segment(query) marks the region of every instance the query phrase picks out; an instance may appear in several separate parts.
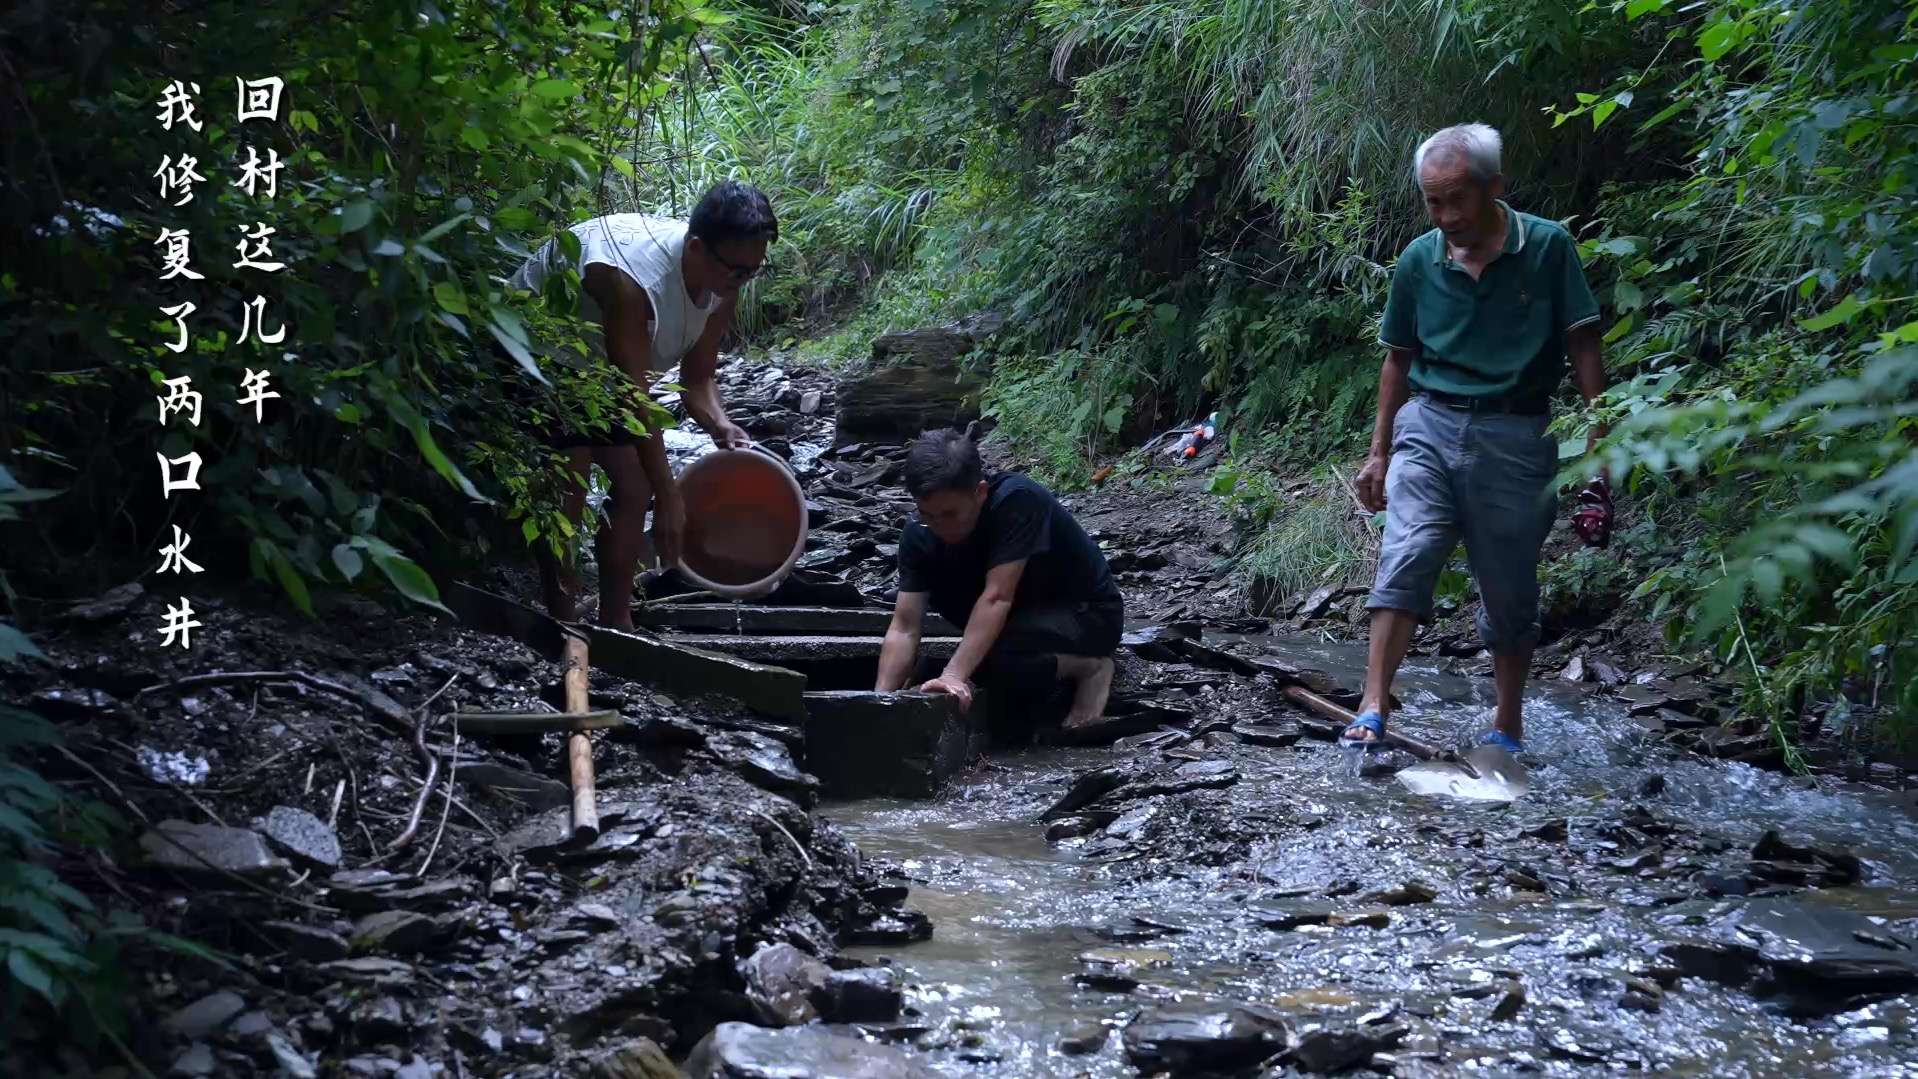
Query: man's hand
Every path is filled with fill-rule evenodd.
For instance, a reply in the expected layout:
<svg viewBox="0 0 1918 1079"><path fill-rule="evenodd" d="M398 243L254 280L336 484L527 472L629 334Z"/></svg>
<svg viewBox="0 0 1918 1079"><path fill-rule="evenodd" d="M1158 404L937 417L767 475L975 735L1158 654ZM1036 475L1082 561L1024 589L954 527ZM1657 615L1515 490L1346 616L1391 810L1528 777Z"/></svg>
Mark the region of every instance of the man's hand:
<svg viewBox="0 0 1918 1079"><path fill-rule="evenodd" d="M1375 513L1383 511L1386 505L1385 484L1389 461L1388 457L1374 452L1369 455L1358 473L1355 483L1361 505L1369 511Z"/></svg>
<svg viewBox="0 0 1918 1079"><path fill-rule="evenodd" d="M751 439L743 429L728 419L721 417L709 431L717 448L732 450L745 449L750 445Z"/></svg>
<svg viewBox="0 0 1918 1079"><path fill-rule="evenodd" d="M941 676L922 684L919 688L920 692L948 694L955 697L962 712L968 711L972 700L972 688L966 680L943 674Z"/></svg>
<svg viewBox="0 0 1918 1079"><path fill-rule="evenodd" d="M677 566L682 552L681 547L685 519L684 505L678 490L671 488L665 488L654 492L653 513L654 521L651 531L654 546L663 566Z"/></svg>

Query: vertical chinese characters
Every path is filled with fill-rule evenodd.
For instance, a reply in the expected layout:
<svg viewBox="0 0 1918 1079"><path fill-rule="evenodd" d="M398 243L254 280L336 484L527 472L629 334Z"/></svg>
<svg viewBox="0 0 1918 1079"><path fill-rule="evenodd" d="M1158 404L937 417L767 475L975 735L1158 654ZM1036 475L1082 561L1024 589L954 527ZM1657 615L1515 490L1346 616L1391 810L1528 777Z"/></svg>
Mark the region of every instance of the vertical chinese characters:
<svg viewBox="0 0 1918 1079"><path fill-rule="evenodd" d="M276 76L254 80L236 78L238 98L237 120L242 127L250 121L277 122L281 112L284 80ZM275 148L268 148L263 162L258 147L248 145L239 178L232 184L253 198L274 199L277 195L278 177L283 165ZM249 228L242 225L236 248L240 258L232 266L238 271L280 273L286 266L275 258L270 241L276 229L257 221ZM264 345L277 345L286 338L286 326L268 330L265 296L257 294L243 306L242 345L253 339ZM240 386L239 405L252 406L256 423L263 423L265 402L281 396L270 389L271 374L264 362L257 372L247 365Z"/></svg>
<svg viewBox="0 0 1918 1079"><path fill-rule="evenodd" d="M182 208L194 200L193 184L206 182L195 156L183 152L177 157L165 155L156 173L161 201ZM171 420L183 419L197 429L202 419L202 395L192 388L190 374L161 379L167 393L157 397L160 427L167 430ZM195 113L199 85L174 81L162 89L158 118L164 129L172 133L177 123L183 131L201 132L203 125ZM186 229L163 228L154 245L163 249L161 281L201 281L205 276L192 268L191 233ZM177 491L200 491L198 476L202 461L196 450L170 459L165 452L156 452L164 497L170 500ZM162 625L162 646L190 647L190 630L201 627L189 600L182 596L177 604L166 608ZM185 558L192 537L176 523L172 525L173 542L161 549L160 574L202 573L202 567ZM167 349L176 354L186 353L191 341L186 319L198 308L189 299L160 310L174 321L178 338L164 342Z"/></svg>

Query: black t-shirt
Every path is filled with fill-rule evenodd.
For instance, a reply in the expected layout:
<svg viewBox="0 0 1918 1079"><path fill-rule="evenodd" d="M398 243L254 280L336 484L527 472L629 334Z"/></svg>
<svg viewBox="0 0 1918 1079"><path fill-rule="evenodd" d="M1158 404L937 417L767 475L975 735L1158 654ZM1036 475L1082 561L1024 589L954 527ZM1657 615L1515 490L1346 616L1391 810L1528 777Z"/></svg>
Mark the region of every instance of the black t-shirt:
<svg viewBox="0 0 1918 1079"><path fill-rule="evenodd" d="M1003 472L988 478L988 498L973 533L959 544L944 544L912 513L899 542L899 592L928 592L930 609L963 627L984 587L989 568L1024 559L1028 560L1014 596L1014 609L1057 603L1120 603L1123 598L1110 573L1105 556L1066 509L1042 485L1021 473Z"/></svg>

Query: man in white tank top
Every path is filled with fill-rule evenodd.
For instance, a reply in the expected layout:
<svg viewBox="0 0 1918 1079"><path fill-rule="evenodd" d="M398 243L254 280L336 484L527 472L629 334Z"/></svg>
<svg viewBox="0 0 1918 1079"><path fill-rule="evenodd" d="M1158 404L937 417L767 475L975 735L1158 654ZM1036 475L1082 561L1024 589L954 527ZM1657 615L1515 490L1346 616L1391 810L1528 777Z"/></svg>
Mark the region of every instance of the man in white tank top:
<svg viewBox="0 0 1918 1079"><path fill-rule="evenodd" d="M721 337L730 324L741 288L763 270L768 246L777 239L778 226L766 196L750 185L726 180L705 193L687 222L639 214L615 214L592 219L569 229L580 240L580 315L601 325L607 360L647 389L658 374L678 363L686 411L722 448L744 448L747 434L727 418L714 381ZM607 434L544 429L542 440L568 453L569 466L563 499L565 513L578 525L585 506L585 488L577 482L596 462L607 474L610 490L597 546L600 577L599 623L630 630L633 583L642 561L651 562L645 520L650 505L654 518L652 544L667 565L677 561L685 511L660 437L634 437L617 421ZM565 622L578 618L577 576L569 558L563 566L540 546L541 577L549 612ZM549 276L569 266L556 241L549 241L508 280L510 285L539 292Z"/></svg>

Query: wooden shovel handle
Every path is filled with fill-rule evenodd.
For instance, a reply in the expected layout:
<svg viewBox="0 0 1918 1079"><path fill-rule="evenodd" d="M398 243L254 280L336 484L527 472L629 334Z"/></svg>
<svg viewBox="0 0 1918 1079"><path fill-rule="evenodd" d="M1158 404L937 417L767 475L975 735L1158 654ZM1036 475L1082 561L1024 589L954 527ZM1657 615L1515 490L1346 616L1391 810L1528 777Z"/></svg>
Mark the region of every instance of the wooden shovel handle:
<svg viewBox="0 0 1918 1079"><path fill-rule="evenodd" d="M572 822L575 841L585 843L594 841L600 833L596 802L595 777L591 741L584 732L574 732L568 739L569 776L572 795ZM586 640L569 634L564 643L563 699L566 711L573 714L586 713L588 704L588 653Z"/></svg>
<svg viewBox="0 0 1918 1079"><path fill-rule="evenodd" d="M1358 718L1353 712L1299 685L1293 684L1284 687L1282 693L1289 700L1321 715L1351 725ZM1429 760L1440 755L1436 748L1406 736L1394 730L1388 729L1385 734L1385 740L1400 745L1420 758Z"/></svg>

